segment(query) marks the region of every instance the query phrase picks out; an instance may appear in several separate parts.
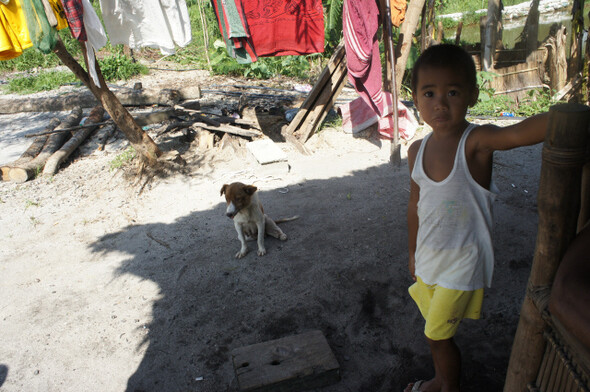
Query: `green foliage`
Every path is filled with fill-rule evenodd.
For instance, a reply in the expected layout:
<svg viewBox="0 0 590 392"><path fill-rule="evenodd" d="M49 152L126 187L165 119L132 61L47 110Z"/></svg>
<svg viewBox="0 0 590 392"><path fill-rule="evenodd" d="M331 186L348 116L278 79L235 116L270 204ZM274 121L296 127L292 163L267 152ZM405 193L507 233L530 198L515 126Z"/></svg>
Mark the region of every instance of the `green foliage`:
<svg viewBox="0 0 590 392"><path fill-rule="evenodd" d="M36 75L11 79L5 88L5 92L19 94L29 94L42 91L48 91L58 88L63 85L77 82L76 76L68 71L52 71L50 72L42 72Z"/></svg>
<svg viewBox="0 0 590 392"><path fill-rule="evenodd" d="M325 46L328 52L333 52L340 42L342 34L342 18L343 0L323 0L324 12L325 38Z"/></svg>
<svg viewBox="0 0 590 392"><path fill-rule="evenodd" d="M111 170L119 169L131 163L137 157L137 153L133 146L129 146L125 151L118 155L110 162L110 166Z"/></svg>
<svg viewBox="0 0 590 392"><path fill-rule="evenodd" d="M309 77L310 61L314 58L321 55L293 56L261 57L255 62L247 64L238 64L236 60L228 55L224 42L218 39L215 43L216 51L213 53L211 61L212 69L215 74L223 74L228 75L241 76L258 79L266 79L280 75L292 77L305 78Z"/></svg>
<svg viewBox="0 0 590 392"><path fill-rule="evenodd" d="M110 55L99 61L99 65L105 80L109 81L116 80L126 80L135 75L140 74L147 74L148 70L147 67L139 63L135 62L130 58L122 54L116 53L118 54Z"/></svg>
<svg viewBox="0 0 590 392"><path fill-rule="evenodd" d="M556 103L551 100L551 95L549 89L536 89L528 91L526 97L521 100L518 106L515 111L518 116L528 117L540 113L548 111L550 107Z"/></svg>

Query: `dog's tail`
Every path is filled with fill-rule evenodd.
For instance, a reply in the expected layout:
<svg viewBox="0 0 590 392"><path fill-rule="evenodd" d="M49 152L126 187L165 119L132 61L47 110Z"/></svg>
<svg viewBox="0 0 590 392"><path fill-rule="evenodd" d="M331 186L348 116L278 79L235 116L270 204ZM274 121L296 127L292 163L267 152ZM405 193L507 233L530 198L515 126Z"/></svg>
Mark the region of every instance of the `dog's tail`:
<svg viewBox="0 0 590 392"><path fill-rule="evenodd" d="M300 218L299 217L298 215L295 216L287 218L283 218L273 221L277 224L292 221Z"/></svg>

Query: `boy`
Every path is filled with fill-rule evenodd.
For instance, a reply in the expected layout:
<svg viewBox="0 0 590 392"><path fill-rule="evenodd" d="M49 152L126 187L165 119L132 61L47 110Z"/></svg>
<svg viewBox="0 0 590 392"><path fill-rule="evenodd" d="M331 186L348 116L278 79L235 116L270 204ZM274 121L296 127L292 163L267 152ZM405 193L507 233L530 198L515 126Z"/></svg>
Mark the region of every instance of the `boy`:
<svg viewBox="0 0 590 392"><path fill-rule="evenodd" d="M476 70L471 56L458 46L443 44L430 47L419 57L413 69L412 88L414 102L425 122L434 130L422 139L413 142L408 151L408 160L411 177L410 196L407 213L409 237L409 271L415 283L408 290L425 319L425 334L430 347L435 369L434 378L409 384L404 391L460 391L460 352L453 339L462 318L479 319L483 297L483 287L491 285L493 267L492 226L492 203L495 197L495 187L492 181L493 152L539 143L544 140L547 123L547 114L538 115L513 125L501 128L493 125L476 126L465 119L467 108L476 104L479 92L476 80Z"/></svg>

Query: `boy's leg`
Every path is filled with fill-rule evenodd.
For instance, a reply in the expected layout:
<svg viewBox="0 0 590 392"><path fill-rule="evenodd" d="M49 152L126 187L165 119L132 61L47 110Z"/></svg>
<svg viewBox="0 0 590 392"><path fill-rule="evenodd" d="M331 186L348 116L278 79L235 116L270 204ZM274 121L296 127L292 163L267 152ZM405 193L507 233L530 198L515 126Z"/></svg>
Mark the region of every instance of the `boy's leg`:
<svg viewBox="0 0 590 392"><path fill-rule="evenodd" d="M432 340L427 338L430 347L435 369L435 378L430 382L424 383L423 391L427 391L431 390L445 392L455 392L460 391L460 386L461 358L460 351L456 344L452 338L443 340Z"/></svg>
<svg viewBox="0 0 590 392"><path fill-rule="evenodd" d="M453 339L433 340L427 338L430 347L435 369L435 378L424 382L419 386L419 390L425 392L456 392L460 391L459 383L460 379L461 358L459 350ZM410 384L403 392L411 392L414 384Z"/></svg>

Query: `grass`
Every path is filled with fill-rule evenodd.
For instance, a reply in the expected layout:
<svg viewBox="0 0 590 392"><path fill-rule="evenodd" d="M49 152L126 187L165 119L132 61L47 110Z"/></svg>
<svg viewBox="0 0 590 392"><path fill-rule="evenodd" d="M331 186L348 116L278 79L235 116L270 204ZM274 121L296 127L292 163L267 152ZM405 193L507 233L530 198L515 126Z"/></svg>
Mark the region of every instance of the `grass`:
<svg viewBox="0 0 590 392"><path fill-rule="evenodd" d="M29 94L41 91L47 91L56 89L63 85L77 82L77 79L74 74L68 71L43 71L35 75L22 77L11 79L5 88L5 91L9 93L22 94Z"/></svg>
<svg viewBox="0 0 590 392"><path fill-rule="evenodd" d="M137 153L135 149L130 145L125 151L118 155L110 162L110 166L111 170L119 169L130 164L137 157Z"/></svg>

